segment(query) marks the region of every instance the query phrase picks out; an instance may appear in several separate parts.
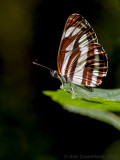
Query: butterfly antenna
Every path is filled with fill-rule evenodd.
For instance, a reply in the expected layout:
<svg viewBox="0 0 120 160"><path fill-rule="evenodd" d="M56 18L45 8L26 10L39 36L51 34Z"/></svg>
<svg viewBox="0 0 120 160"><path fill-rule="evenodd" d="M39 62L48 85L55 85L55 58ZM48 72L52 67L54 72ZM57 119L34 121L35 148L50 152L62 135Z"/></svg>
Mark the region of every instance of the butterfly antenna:
<svg viewBox="0 0 120 160"><path fill-rule="evenodd" d="M45 66L35 62L31 62L35 65L40 66L47 69L51 71L53 71L53 70Z"/></svg>

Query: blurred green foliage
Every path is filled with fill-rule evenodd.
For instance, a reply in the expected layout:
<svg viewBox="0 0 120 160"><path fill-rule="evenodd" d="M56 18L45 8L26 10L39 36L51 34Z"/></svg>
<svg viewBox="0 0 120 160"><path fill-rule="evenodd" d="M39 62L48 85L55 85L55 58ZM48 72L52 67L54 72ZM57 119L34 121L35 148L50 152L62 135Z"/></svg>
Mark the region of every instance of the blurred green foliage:
<svg viewBox="0 0 120 160"><path fill-rule="evenodd" d="M120 144L120 140L117 140L111 144L105 152L104 159L105 160L109 160L110 159L114 160L118 159L119 160L120 158L120 154L119 150Z"/></svg>
<svg viewBox="0 0 120 160"><path fill-rule="evenodd" d="M33 160L49 159L54 160L55 158L49 152L52 142L51 138L38 128L37 122L37 118L32 107L33 99L35 95L35 92L31 78L31 63L32 61L30 55L30 51L32 43L32 38L33 34L32 27L32 16L35 3L34 1L14 0L6 0L4 1L0 1L0 59L1 63L0 65L1 69L0 84L0 160L10 159L15 160L28 159Z"/></svg>

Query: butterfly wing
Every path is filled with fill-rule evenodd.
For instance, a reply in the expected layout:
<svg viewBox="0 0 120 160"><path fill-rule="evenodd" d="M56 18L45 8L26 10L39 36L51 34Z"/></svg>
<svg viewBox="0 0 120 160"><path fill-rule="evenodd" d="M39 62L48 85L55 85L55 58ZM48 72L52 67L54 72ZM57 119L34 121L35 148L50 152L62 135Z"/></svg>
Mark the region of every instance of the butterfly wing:
<svg viewBox="0 0 120 160"><path fill-rule="evenodd" d="M78 14L73 14L68 17L68 18L66 22L61 41L58 53L57 63L58 69L59 74L68 80L75 84L83 86L94 87L100 85L102 81L101 78L106 76L107 70L107 57L105 52L101 46L102 45L98 44L98 40L96 35L94 31L90 25L83 17Z"/></svg>

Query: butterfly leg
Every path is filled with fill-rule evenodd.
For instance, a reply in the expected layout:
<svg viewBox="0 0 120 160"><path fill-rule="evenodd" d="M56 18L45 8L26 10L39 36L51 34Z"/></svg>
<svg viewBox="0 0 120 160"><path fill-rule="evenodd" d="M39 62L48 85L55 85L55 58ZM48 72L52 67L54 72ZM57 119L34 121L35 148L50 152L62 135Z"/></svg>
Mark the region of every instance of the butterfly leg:
<svg viewBox="0 0 120 160"><path fill-rule="evenodd" d="M93 92L94 91L92 87L90 87L86 86L86 90L91 91L89 92Z"/></svg>
<svg viewBox="0 0 120 160"><path fill-rule="evenodd" d="M62 82L62 89L64 89L64 82Z"/></svg>
<svg viewBox="0 0 120 160"><path fill-rule="evenodd" d="M74 93L74 89L73 88L72 83L70 83L70 88L71 86L72 93Z"/></svg>

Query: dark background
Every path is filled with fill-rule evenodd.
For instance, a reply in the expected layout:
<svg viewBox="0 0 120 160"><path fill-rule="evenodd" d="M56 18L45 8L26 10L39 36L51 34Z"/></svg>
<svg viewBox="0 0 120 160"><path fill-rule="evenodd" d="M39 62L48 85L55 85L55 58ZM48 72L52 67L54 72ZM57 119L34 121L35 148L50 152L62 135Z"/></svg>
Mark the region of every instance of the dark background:
<svg viewBox="0 0 120 160"><path fill-rule="evenodd" d="M85 17L92 26L97 34L100 43L107 53L109 61L109 67L108 76L103 81L101 88L120 88L120 62L119 64L120 56L120 4L118 0L113 1L111 0L102 1L92 0L56 1L38 0L32 1L34 0L6 0L4 1L0 0L0 80L0 159L3 160L9 159L16 160L22 159L35 160L47 160L70 159L80 159L80 155L97 155L104 156L110 149L111 157L104 157L104 159L113 159L116 151L119 147L120 133L113 127L93 119L68 112L62 109L62 107L42 94L42 90L57 90L61 83L57 80L52 78L47 70L32 65L32 62L37 58L38 62L53 69L57 69L57 54L61 37L65 23L69 15L73 13L78 13ZM102 159L93 157L92 159ZM120 159L119 155L118 157L114 159Z"/></svg>

